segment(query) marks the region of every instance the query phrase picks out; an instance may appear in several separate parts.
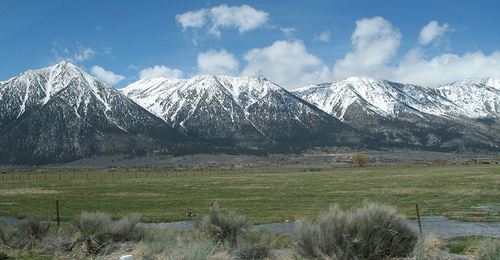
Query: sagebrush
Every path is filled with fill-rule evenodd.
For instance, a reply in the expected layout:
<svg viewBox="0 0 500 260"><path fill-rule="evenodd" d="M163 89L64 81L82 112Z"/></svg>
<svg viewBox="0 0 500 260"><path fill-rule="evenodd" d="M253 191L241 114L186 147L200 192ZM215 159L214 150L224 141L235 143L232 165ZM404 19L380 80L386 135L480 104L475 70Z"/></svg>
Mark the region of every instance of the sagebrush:
<svg viewBox="0 0 500 260"><path fill-rule="evenodd" d="M297 252L303 257L342 259L384 259L390 257L401 257L409 255L413 248L417 239L417 234L413 228L409 226L404 216L397 213L394 208L376 203L367 203L365 202L361 208L348 211L342 211L338 205L331 206L329 210L319 216L315 222L304 221L304 220L298 222L295 238Z"/></svg>

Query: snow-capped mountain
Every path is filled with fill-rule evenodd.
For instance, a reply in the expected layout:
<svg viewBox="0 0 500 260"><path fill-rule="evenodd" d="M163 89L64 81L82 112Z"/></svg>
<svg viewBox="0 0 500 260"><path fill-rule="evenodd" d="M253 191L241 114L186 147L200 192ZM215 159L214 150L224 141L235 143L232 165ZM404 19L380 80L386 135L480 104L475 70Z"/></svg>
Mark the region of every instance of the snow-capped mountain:
<svg viewBox="0 0 500 260"><path fill-rule="evenodd" d="M312 85L290 92L264 78L258 77L238 77L205 75L186 79L157 78L140 80L121 90L117 90L89 75L72 63L64 61L49 67L27 71L0 84L0 163L54 163L107 154L182 153L216 152L255 153L300 151L317 146L366 147L372 149L387 147L405 147L442 150L475 149L499 150L500 144L499 102L500 96L499 81L494 79L470 79L445 85L435 89L368 78L350 78L340 82Z"/></svg>
<svg viewBox="0 0 500 260"><path fill-rule="evenodd" d="M450 98L455 96L464 97L459 87L450 89L449 95L443 95L444 88L435 89L414 85L397 83L384 80L379 80L363 77L353 77L342 81L309 86L295 90L293 93L352 126L359 129L365 129L378 136L383 142L400 144L404 143L419 146L440 146L455 145L464 141L471 143L484 139L497 140L496 136L491 138L490 131L472 131L476 127L463 117L476 118L483 115L476 111L473 115L467 111L467 107L479 105L483 107L484 99L469 99L458 103L459 98ZM485 91L495 90L482 84L479 88ZM477 95L478 89L471 95ZM496 98L500 97L496 93Z"/></svg>
<svg viewBox="0 0 500 260"><path fill-rule="evenodd" d="M367 114L372 114L384 117L395 117L400 118L405 114L422 117L426 114L442 116L446 116L457 109L456 105L441 96L435 90L415 85L403 84L363 77L352 77L342 81L309 86L295 90L293 93L342 120L349 116L348 112L350 108L359 107L365 110Z"/></svg>
<svg viewBox="0 0 500 260"><path fill-rule="evenodd" d="M8 80L0 83L0 137L2 145L0 152L2 161L56 162L74 159L97 154L118 153L137 153L159 147L168 148L168 142L181 137L179 133L115 89L92 77L71 63L64 61L52 66L36 70L30 70Z"/></svg>
<svg viewBox="0 0 500 260"><path fill-rule="evenodd" d="M474 78L455 82L441 86L437 89L440 94L458 106L459 110L464 116L472 118L497 117L500 117L500 80L490 78L484 79L474 79Z"/></svg>
<svg viewBox="0 0 500 260"><path fill-rule="evenodd" d="M349 127L312 105L299 98L277 85L262 77L238 77L206 75L187 79L173 79L157 78L140 80L121 90L139 104L175 127L183 130L189 134L205 139L221 139L247 143L248 141L259 142L265 140L274 143L285 142L290 143L304 141L315 143L326 139L331 140L348 133Z"/></svg>

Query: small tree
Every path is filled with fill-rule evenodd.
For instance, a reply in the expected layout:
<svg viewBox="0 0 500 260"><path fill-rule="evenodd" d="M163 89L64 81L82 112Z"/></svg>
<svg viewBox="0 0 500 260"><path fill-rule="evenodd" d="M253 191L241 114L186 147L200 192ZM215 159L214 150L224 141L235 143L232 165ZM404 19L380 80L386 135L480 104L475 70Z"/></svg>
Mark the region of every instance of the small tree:
<svg viewBox="0 0 500 260"><path fill-rule="evenodd" d="M368 161L368 156L364 154L359 153L354 156L353 157L353 162L360 167L361 167L365 166Z"/></svg>

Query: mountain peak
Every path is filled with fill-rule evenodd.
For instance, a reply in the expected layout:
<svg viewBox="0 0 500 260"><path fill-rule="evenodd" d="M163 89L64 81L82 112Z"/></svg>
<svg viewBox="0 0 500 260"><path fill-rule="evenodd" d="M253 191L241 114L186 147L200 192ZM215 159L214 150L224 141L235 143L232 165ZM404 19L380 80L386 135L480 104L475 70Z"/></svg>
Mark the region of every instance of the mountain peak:
<svg viewBox="0 0 500 260"><path fill-rule="evenodd" d="M500 90L500 79L495 78L491 77L482 78L472 77L473 78L469 78L462 80L455 81L451 83L442 85L441 88L449 86L460 86L462 87L482 85Z"/></svg>

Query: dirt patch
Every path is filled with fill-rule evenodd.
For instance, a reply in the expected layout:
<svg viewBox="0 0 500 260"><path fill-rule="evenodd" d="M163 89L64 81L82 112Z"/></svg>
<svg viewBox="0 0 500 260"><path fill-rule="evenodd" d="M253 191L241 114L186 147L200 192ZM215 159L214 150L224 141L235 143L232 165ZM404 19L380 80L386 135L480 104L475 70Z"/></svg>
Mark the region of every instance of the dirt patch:
<svg viewBox="0 0 500 260"><path fill-rule="evenodd" d="M13 189L4 189L0 190L0 196L9 196L28 195L40 195L55 194L60 192L55 190L50 190L38 188L15 188Z"/></svg>

